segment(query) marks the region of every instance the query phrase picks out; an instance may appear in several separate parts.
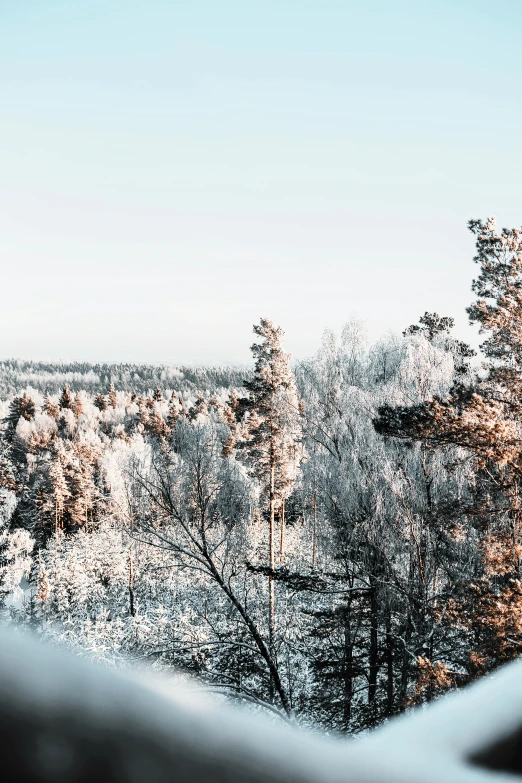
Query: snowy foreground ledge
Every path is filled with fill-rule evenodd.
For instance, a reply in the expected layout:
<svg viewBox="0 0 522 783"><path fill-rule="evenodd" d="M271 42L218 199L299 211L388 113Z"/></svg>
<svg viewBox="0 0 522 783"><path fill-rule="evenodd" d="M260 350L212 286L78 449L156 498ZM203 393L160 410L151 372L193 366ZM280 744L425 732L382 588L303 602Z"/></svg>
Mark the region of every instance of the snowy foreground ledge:
<svg viewBox="0 0 522 783"><path fill-rule="evenodd" d="M509 665L494 676L458 694L451 695L427 709L395 720L363 740L352 742L317 737L247 713L208 704L199 692L188 691L185 685L133 679L45 645L25 635L2 629L0 633L0 741L3 783L26 781L113 783L240 783L334 783L476 783L522 779L522 662Z"/></svg>

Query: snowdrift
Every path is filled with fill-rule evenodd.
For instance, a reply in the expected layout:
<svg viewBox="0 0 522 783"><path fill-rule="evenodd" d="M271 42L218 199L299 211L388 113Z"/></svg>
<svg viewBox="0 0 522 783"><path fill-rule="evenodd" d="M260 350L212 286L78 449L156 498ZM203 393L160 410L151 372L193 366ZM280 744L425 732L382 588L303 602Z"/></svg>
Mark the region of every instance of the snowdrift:
<svg viewBox="0 0 522 783"><path fill-rule="evenodd" d="M460 693L449 695L436 704L393 721L364 739L353 741L320 737L266 718L218 706L179 681L130 677L43 644L31 636L4 628L0 632L0 738L3 782L131 783L297 783L490 783L522 778L522 662L511 664L492 676Z"/></svg>

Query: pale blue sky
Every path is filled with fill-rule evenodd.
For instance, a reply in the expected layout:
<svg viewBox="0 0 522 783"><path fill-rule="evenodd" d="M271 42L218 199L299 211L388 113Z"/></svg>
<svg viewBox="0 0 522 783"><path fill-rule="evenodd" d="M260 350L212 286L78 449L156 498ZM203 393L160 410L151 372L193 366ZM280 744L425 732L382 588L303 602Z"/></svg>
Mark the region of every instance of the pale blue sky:
<svg viewBox="0 0 522 783"><path fill-rule="evenodd" d="M466 219L496 214L501 225L521 225L522 3L512 2L299 0L294 1L167 0L0 0L0 243L1 254L0 357L183 362L241 362L248 359L252 323L266 315L286 329L288 348L298 357L314 352L325 327L338 329L351 314L363 318L372 337L407 326L427 309L456 317L460 336L468 335L464 308L471 300L473 240L466 230Z"/></svg>

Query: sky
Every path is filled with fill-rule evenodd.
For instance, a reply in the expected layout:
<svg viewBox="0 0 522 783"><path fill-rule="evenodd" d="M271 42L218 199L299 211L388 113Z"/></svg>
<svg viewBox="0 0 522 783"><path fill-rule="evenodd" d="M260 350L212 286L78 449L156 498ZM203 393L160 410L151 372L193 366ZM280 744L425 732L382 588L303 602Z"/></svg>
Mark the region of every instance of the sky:
<svg viewBox="0 0 522 783"><path fill-rule="evenodd" d="M248 362L253 324L265 316L284 327L287 347L296 358L315 353L325 327L338 331L350 317L362 320L371 340L414 323L427 310L455 317L458 337L478 342L466 319L475 267L473 238L465 226L469 218L496 215L500 226L522 225L522 99L521 2L449 0L236 0L66 0L0 0L0 356L52 360L121 361L210 364Z"/></svg>

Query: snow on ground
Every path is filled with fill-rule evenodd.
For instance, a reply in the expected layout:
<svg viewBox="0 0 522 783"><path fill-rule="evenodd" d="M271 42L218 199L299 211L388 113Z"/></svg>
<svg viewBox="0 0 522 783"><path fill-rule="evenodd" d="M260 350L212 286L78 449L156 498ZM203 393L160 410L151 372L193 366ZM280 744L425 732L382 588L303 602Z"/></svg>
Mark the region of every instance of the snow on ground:
<svg viewBox="0 0 522 783"><path fill-rule="evenodd" d="M478 768L466 759L522 726L522 662L516 663L463 692L451 695L432 706L395 720L364 739L352 742L312 735L265 718L218 706L180 682L134 679L46 645L20 632L4 628L0 634L0 746L11 765L2 781L44 781L138 783L189 783L298 782L303 783L478 783L522 779Z"/></svg>

